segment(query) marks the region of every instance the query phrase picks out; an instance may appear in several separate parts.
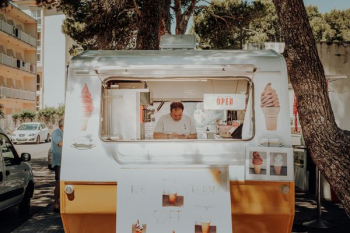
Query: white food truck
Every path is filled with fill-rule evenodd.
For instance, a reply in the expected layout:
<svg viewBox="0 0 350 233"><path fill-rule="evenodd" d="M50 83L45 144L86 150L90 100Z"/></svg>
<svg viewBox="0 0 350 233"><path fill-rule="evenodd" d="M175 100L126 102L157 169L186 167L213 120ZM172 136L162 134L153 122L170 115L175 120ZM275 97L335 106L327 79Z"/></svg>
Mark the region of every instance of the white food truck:
<svg viewBox="0 0 350 233"><path fill-rule="evenodd" d="M73 58L69 67L66 96L66 109L60 189L61 214L65 232L173 233L192 233L265 232L272 233L291 232L294 218L294 190L287 72L284 58L272 50L241 51L237 50L194 50L194 38L190 36L168 36L162 38L161 51L87 51ZM171 113L170 104L174 102L180 102L184 105L183 114L191 119L196 131L196 139L154 139L154 133L160 117ZM185 123L179 127L185 129L191 125Z"/></svg>

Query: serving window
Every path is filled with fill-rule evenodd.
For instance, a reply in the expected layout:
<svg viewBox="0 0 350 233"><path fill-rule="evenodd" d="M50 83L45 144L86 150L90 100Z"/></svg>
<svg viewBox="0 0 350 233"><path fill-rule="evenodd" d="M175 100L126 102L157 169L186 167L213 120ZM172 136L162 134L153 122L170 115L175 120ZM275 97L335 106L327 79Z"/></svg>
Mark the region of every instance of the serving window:
<svg viewBox="0 0 350 233"><path fill-rule="evenodd" d="M215 78L147 79L131 80L116 78L110 78L103 89L102 94L102 115L100 135L104 141L167 140L248 140L252 138L254 130L252 105L253 85L248 77L233 77L231 78ZM184 109L180 115L181 119L187 118L187 122L179 124L169 110L172 102L182 102ZM168 137L173 133L165 130L164 135L160 138L155 137L155 132L161 132L158 124L172 124L173 119L175 123L171 129L177 137ZM189 135L195 133L196 137L192 139ZM164 121L162 116L167 116L168 121ZM190 127L194 128L189 132Z"/></svg>

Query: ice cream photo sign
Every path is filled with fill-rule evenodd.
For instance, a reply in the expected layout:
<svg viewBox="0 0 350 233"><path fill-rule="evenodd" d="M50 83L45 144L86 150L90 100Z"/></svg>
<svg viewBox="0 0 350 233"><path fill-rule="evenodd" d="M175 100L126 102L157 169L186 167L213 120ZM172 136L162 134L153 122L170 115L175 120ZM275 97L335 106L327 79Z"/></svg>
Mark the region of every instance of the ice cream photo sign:
<svg viewBox="0 0 350 233"><path fill-rule="evenodd" d="M173 233L179 233L183 232L192 233L223 233L232 232L231 217L230 192L228 168L215 168L187 169L122 169L122 177L118 182L117 197L117 232L130 233L146 233L150 232Z"/></svg>
<svg viewBox="0 0 350 233"><path fill-rule="evenodd" d="M245 94L204 94L203 97L203 107L204 109L213 110L244 110L245 108Z"/></svg>
<svg viewBox="0 0 350 233"><path fill-rule="evenodd" d="M246 180L277 180L292 181L294 176L293 171L293 152L292 148L274 147L248 147L246 153Z"/></svg>

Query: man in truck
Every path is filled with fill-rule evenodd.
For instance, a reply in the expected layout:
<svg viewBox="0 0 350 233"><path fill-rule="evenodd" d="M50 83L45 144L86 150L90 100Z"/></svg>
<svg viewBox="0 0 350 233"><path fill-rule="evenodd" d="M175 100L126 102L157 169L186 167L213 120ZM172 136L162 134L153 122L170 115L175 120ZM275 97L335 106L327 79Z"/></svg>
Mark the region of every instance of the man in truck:
<svg viewBox="0 0 350 233"><path fill-rule="evenodd" d="M153 135L154 139L197 139L197 132L193 120L187 115L183 114L184 106L181 102L173 102L170 106L170 114L166 114L161 117L158 121Z"/></svg>

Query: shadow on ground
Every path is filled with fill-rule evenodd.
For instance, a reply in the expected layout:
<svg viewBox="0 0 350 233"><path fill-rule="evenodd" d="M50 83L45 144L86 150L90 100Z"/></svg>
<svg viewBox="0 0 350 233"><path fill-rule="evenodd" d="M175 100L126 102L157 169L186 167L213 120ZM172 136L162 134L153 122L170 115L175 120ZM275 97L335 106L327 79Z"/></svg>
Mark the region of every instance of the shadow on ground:
<svg viewBox="0 0 350 233"><path fill-rule="evenodd" d="M341 204L339 203L335 203L326 200L322 200L322 213L321 218L333 224L335 226L330 229L316 229L308 228L302 225L305 222L311 221L317 219L317 205L316 198L314 195L297 190L296 193L295 218L293 226L293 232L299 232L322 233L350 233L350 219L345 212Z"/></svg>

